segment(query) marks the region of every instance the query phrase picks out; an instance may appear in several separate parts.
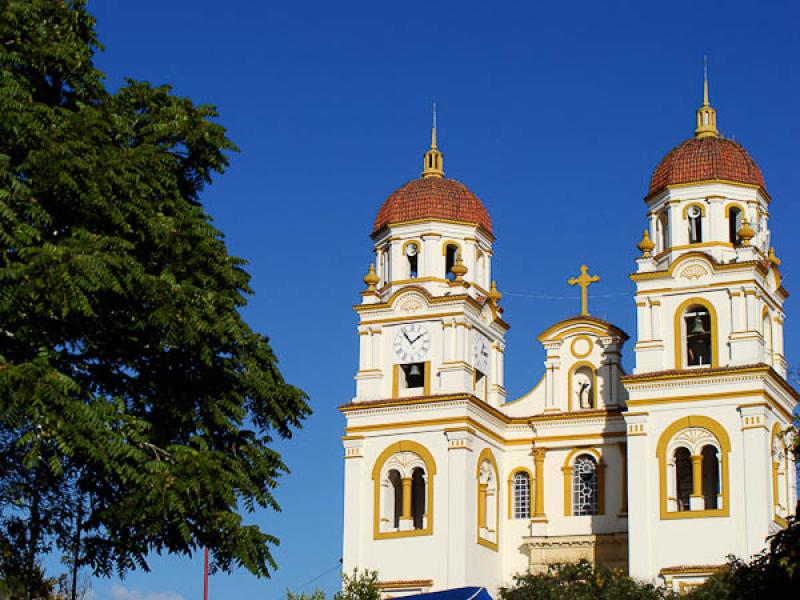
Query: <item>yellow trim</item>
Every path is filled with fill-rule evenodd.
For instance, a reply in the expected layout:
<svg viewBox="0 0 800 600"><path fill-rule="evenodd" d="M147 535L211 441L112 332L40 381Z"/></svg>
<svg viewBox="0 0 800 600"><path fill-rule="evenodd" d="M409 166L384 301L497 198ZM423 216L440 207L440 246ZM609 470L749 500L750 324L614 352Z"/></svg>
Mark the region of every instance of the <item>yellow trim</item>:
<svg viewBox="0 0 800 600"><path fill-rule="evenodd" d="M597 515L601 515L605 514L605 464L599 451L592 447L587 446L583 447L575 447L569 452L562 467L564 490L564 516L572 516L572 487L571 489L574 460L579 456L583 454L589 454L595 459L596 463L597 489Z"/></svg>
<svg viewBox="0 0 800 600"><path fill-rule="evenodd" d="M534 482L533 473L527 467L519 466L511 471L508 478L508 519L514 519L513 506L513 481L516 474L522 472L527 473L529 480L529 499L528 516L523 518L533 518L533 488Z"/></svg>
<svg viewBox="0 0 800 600"><path fill-rule="evenodd" d="M391 323L403 324L410 321L431 320L431 321L442 318L463 316L463 312L451 312L447 313L436 313L424 315L399 315L395 317L381 319L367 320L361 321L358 325L369 325Z"/></svg>
<svg viewBox="0 0 800 600"><path fill-rule="evenodd" d="M447 248L448 245L455 245L457 248L457 255L462 253L462 248L461 243L455 240L449 239L442 242L442 256L446 256Z"/></svg>
<svg viewBox="0 0 800 600"><path fill-rule="evenodd" d="M631 274L630 278L634 281L663 278L667 276L672 276L677 268L684 262L693 258L699 258L710 264L714 272L730 270L743 270L746 268L753 267L765 277L769 269L759 261L753 261L726 263L719 263L710 256L699 251L685 253L675 259L666 270ZM642 291L642 293L652 293L648 292Z"/></svg>
<svg viewBox="0 0 800 600"><path fill-rule="evenodd" d="M400 370L403 364L409 364L411 363L393 364L392 387L392 398L400 399ZM423 395L426 396L430 395L431 375L431 365L430 361L425 361L423 364L423 377L424 381L423 386Z"/></svg>
<svg viewBox="0 0 800 600"><path fill-rule="evenodd" d="M701 217L705 218L706 214L705 205L701 203L697 202L691 202L685 205L682 211L682 216L684 220L688 218L688 211L692 206L696 206L700 208L701 212Z"/></svg>
<svg viewBox="0 0 800 600"><path fill-rule="evenodd" d="M570 351L574 357L579 358L584 358L589 355L592 351L594 347L593 342L591 338L585 335L577 335L573 340L570 345ZM584 353L580 353L576 352L575 348L575 344L581 340L585 340L588 342L589 346L588 350Z"/></svg>
<svg viewBox="0 0 800 600"><path fill-rule="evenodd" d="M395 590L405 589L428 588L433 587L434 580L430 579L426 580L408 580L382 581L378 582L378 587L382 590L386 589Z"/></svg>
<svg viewBox="0 0 800 600"><path fill-rule="evenodd" d="M436 472L436 464L432 454L425 447L418 443L410 440L404 440L392 444L383 450L375 462L372 472L372 479L374 483L373 520L373 536L374 540L402 537L409 537L431 535L433 531L433 501L434 479ZM427 522L424 528L406 531L380 532L380 474L386 461L392 456L401 452L412 452L420 457L424 464L427 472L426 490L427 494L425 515Z"/></svg>
<svg viewBox="0 0 800 600"><path fill-rule="evenodd" d="M715 420L705 416L692 415L676 420L661 433L657 446L656 453L659 464L660 517L662 520L711 517L728 517L730 512L730 490L728 466L728 455L731 448L729 436L723 426ZM714 435L720 445L721 451L719 456L721 475L722 508L696 511L677 511L671 512L667 510L667 460L666 451L669 443L679 431L693 427L697 427L705 429Z"/></svg>
<svg viewBox="0 0 800 600"><path fill-rule="evenodd" d="M534 460L535 474L534 482L535 488L535 493L533 507L534 512L533 519L542 522L547 522L544 501L544 462L547 451L547 448L535 447L532 452Z"/></svg>
<svg viewBox="0 0 800 600"><path fill-rule="evenodd" d="M410 239L405 241L402 245L401 250L401 255L405 257L406 247L411 244L417 245L417 255L421 254L422 250L422 246L421 242L415 239Z"/></svg>
<svg viewBox="0 0 800 600"><path fill-rule="evenodd" d="M627 442L619 442L617 444L621 454L622 477L621 478L621 500L620 515L626 515L628 511L628 481L627 479L628 475Z"/></svg>
<svg viewBox="0 0 800 600"><path fill-rule="evenodd" d="M692 368L683 364L684 340L682 322L684 314L689 307L693 305L699 305L705 307L708 311L710 316L712 361L711 368L719 368L719 344L717 312L712 303L701 297L693 297L686 300L679 305L674 314L674 335L675 369L681 369ZM688 365L688 355L686 360Z"/></svg>
<svg viewBox="0 0 800 600"><path fill-rule="evenodd" d="M556 340L560 340L567 336L579 333L587 333L591 335L616 335L627 339L628 337L624 331L609 323L600 320L588 315L581 315L575 317L569 318L559 322L550 327L536 338L541 342ZM561 331L573 325L578 325L567 331Z"/></svg>
<svg viewBox="0 0 800 600"><path fill-rule="evenodd" d="M490 448L484 448L478 457L476 464L476 480L478 493L476 497L478 501L478 512L476 539L478 544L486 547L497 552L500 535L500 523L499 514L500 496L499 473L496 460L493 453ZM481 494L480 471L483 462L489 462L494 471L494 476L496 484L495 495L496 493L495 506L496 513L495 522L495 539L498 541L492 542L481 537L481 518L480 520L481 508L480 498ZM483 508L485 517L486 504L484 504ZM484 488L484 501L486 496Z"/></svg>
<svg viewBox="0 0 800 600"><path fill-rule="evenodd" d="M746 216L745 209L741 204L735 202L731 202L725 205L725 216L727 220L730 220L730 212L732 208L736 208L740 210L742 219Z"/></svg>
<svg viewBox="0 0 800 600"><path fill-rule="evenodd" d="M572 381L575 372L582 367L588 366L592 373L592 383L593 405L594 403L593 409L597 409L598 388L597 387L597 373L593 364L588 361L580 361L575 363L570 369L568 373L568 405L567 409L569 413L573 410L572 405L573 390ZM586 410L584 409L575 409L578 410Z"/></svg>
<svg viewBox="0 0 800 600"><path fill-rule="evenodd" d="M473 222L449 219L433 218L423 218L396 222L388 224L372 234L373 237L385 227L390 229L394 227L424 223L444 223L469 226L480 230L488 237L490 241L494 241L495 239L494 235L479 224Z"/></svg>

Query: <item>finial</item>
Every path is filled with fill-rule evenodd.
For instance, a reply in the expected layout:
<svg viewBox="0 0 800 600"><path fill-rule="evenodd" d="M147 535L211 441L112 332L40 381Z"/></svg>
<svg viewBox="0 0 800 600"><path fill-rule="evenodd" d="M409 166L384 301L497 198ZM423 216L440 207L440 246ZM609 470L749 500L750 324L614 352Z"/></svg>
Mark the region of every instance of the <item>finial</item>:
<svg viewBox="0 0 800 600"><path fill-rule="evenodd" d="M584 263L580 268L580 277L569 279L568 282L571 286L577 285L581 287L581 315L589 315L588 308L588 286L600 280L600 276L590 276L588 273L588 268Z"/></svg>
<svg viewBox="0 0 800 600"><path fill-rule="evenodd" d="M650 257L653 250L654 250L655 246L654 242L650 239L648 230L645 229L643 233L643 237L637 245L637 247L642 253L643 257Z"/></svg>
<svg viewBox="0 0 800 600"><path fill-rule="evenodd" d="M743 246L750 246L750 240L755 236L755 232L751 226L748 219L744 218L741 226L737 233L738 236L741 240Z"/></svg>
<svg viewBox="0 0 800 600"><path fill-rule="evenodd" d="M451 269L451 271L455 276L455 283L463 283L463 279L464 275L468 272L468 268L464 265L460 251L457 255L455 263Z"/></svg>
<svg viewBox="0 0 800 600"><path fill-rule="evenodd" d="M703 100L703 105L697 111L697 126L695 132L696 138L714 137L718 137L718 131L716 125L716 113L715 109L711 107L709 100L708 83L708 74L707 57L704 57L704 77Z"/></svg>
<svg viewBox="0 0 800 600"><path fill-rule="evenodd" d="M370 264L368 272L363 279L364 283L368 286L366 291L372 292L376 290L375 286L379 283L380 279L375 272L374 264Z"/></svg>
<svg viewBox="0 0 800 600"><path fill-rule="evenodd" d="M492 280L491 283L491 287L488 296L491 301L495 304L499 303L500 299L502 298L502 294L497 290L496 281Z"/></svg>
<svg viewBox="0 0 800 600"><path fill-rule="evenodd" d="M430 149L424 155L422 178L433 177L440 178L444 176L443 165L443 154L438 151L437 142L437 120L436 105L434 101L432 109L433 119L432 123L431 142Z"/></svg>
<svg viewBox="0 0 800 600"><path fill-rule="evenodd" d="M768 253L768 260L773 264L778 267L781 263L781 260L776 256L774 247L770 247Z"/></svg>

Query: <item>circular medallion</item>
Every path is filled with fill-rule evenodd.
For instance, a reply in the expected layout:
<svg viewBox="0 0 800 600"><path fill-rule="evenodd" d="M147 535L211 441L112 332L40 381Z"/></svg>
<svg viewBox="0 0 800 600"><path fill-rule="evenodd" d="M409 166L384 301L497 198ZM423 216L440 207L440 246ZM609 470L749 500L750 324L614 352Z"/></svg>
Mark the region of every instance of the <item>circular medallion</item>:
<svg viewBox="0 0 800 600"><path fill-rule="evenodd" d="M580 335L573 340L570 347L572 355L578 358L583 358L589 355L594 347L592 341L588 336Z"/></svg>

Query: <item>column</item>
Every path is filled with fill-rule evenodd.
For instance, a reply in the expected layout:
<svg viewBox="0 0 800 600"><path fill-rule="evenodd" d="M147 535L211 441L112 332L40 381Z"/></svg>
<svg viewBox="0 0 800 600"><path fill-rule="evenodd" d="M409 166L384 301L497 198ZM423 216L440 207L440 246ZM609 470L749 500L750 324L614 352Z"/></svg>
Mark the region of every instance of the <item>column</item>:
<svg viewBox="0 0 800 600"><path fill-rule="evenodd" d="M363 473L364 469L364 459L363 452L364 438L360 436L349 436L342 439L345 451L344 502L343 566L344 572L351 572L353 568L361 566L361 550L362 532L369 531L372 512L365 509L371 504L365 500L372 495L371 482L364 481Z"/></svg>
<svg viewBox="0 0 800 600"><path fill-rule="evenodd" d="M653 340L661 340L662 333L661 330L661 300L650 300L651 312L651 331Z"/></svg>
<svg viewBox="0 0 800 600"><path fill-rule="evenodd" d="M640 579L652 579L651 558L652 554L650 530L652 525L651 520L658 518L658 489L657 460L649 442L650 437L647 424L647 413L629 413L625 417L627 432L627 461L629 558L629 570L631 576Z"/></svg>
<svg viewBox="0 0 800 600"><path fill-rule="evenodd" d="M472 502L475 492L475 467L471 459L474 460L472 450L473 437L467 428L446 431L448 444L447 465L447 485L446 512L447 518L446 529L442 534L447 553L447 580L436 585L445 588L456 588L468 585L467 568L467 549L476 542L473 526L476 517L472 510Z"/></svg>
<svg viewBox="0 0 800 600"><path fill-rule="evenodd" d="M535 489L534 506L534 511L533 520L547 522L545 511L544 498L544 461L547 450L544 448L536 448L533 450L534 466L534 485Z"/></svg>
<svg viewBox="0 0 800 600"><path fill-rule="evenodd" d="M646 341L652 339L651 335L650 312L648 305L647 299L645 299L636 301L637 313L637 332L639 341Z"/></svg>
<svg viewBox="0 0 800 600"><path fill-rule="evenodd" d="M624 442L619 442L618 446L621 456L621 469L622 473L621 482L621 504L619 516L626 516L628 512L628 493L627 486L628 488L627 477L628 476L627 469L627 444Z"/></svg>
<svg viewBox="0 0 800 600"><path fill-rule="evenodd" d="M412 504L412 477L402 477L402 510L400 518L399 527L400 530L409 530L413 529Z"/></svg>
<svg viewBox="0 0 800 600"><path fill-rule="evenodd" d="M745 548L740 550L731 549L731 553L741 556L749 556L758 552L764 548L766 538L769 533L769 524L772 520L771 480L769 434L767 427L767 407L759 406L744 406L739 408L741 419L741 444L738 449L734 436L729 469L731 486L740 481L738 488L729 489L728 498L732 501L739 499L743 502L746 516Z"/></svg>
<svg viewBox="0 0 800 600"><path fill-rule="evenodd" d="M702 455L692 455L691 458L693 491L690 497L690 510L705 510L705 503L702 488Z"/></svg>
<svg viewBox="0 0 800 600"><path fill-rule="evenodd" d="M480 530L485 530L487 525L486 514L487 497L488 483L479 483L478 492L478 526Z"/></svg>

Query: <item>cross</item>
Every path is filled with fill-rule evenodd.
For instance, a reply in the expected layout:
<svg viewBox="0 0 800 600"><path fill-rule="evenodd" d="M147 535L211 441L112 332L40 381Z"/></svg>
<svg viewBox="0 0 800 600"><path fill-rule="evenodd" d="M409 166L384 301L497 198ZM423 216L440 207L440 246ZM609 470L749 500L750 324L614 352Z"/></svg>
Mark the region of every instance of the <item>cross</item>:
<svg viewBox="0 0 800 600"><path fill-rule="evenodd" d="M581 288L581 315L588 315L588 294L587 289L589 285L600 280L600 276L592 276L588 275L588 268L586 264L580 266L580 276L575 278L569 279L568 282L570 286L579 285Z"/></svg>

